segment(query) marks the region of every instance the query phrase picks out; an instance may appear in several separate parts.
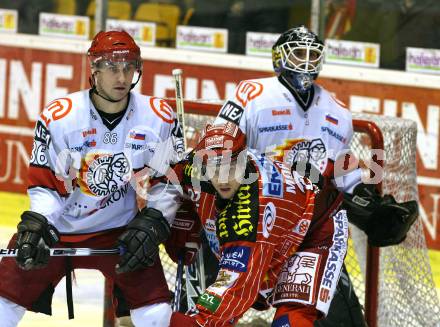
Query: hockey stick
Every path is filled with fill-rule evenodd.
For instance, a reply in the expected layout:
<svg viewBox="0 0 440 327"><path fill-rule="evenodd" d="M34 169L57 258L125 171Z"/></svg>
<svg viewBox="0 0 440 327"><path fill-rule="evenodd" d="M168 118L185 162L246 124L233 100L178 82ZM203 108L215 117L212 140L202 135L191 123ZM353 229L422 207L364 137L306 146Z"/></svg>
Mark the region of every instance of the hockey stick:
<svg viewBox="0 0 440 327"><path fill-rule="evenodd" d="M173 312L178 312L180 308L181 294L182 288L183 268L184 268L183 257L182 253L179 254L178 262L176 278L175 291L172 308Z"/></svg>
<svg viewBox="0 0 440 327"><path fill-rule="evenodd" d="M185 283L186 289L187 309L195 308L195 304L199 295L203 292L205 288L203 256L202 247L199 248L197 261L189 266L185 266ZM182 91L182 75L183 71L180 69L174 69L172 72L175 82L175 91L176 101L177 117L182 129L185 152L187 148L187 145L185 135L185 128L184 107ZM184 253L179 255L178 263L177 274L180 281L176 280L175 296L178 295L178 299L174 298L179 302L179 309L180 307L180 299L181 295L183 274L179 275L179 268L183 273L183 261ZM191 247L187 244L186 246Z"/></svg>
<svg viewBox="0 0 440 327"><path fill-rule="evenodd" d="M182 86L182 73L184 72L180 69L173 69L172 73L175 81L175 95L176 99L177 119L181 125L183 136L184 146L185 152L187 148L186 136L185 138L185 128L184 107L183 103Z"/></svg>
<svg viewBox="0 0 440 327"><path fill-rule="evenodd" d="M102 249L80 248L50 248L50 256L90 256L113 255L121 255L125 252L123 248ZM0 257L17 257L19 249L13 248L0 248Z"/></svg>

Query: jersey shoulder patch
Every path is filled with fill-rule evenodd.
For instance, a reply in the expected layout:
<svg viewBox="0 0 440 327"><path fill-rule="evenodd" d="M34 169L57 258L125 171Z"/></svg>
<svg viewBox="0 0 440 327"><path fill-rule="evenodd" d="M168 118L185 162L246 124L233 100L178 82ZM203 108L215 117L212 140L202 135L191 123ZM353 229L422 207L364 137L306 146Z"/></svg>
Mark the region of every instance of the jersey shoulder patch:
<svg viewBox="0 0 440 327"><path fill-rule="evenodd" d="M149 97L149 104L151 108L155 115L163 121L170 124L174 123L174 111L172 107L163 99L156 97Z"/></svg>
<svg viewBox="0 0 440 327"><path fill-rule="evenodd" d="M317 84L315 86L315 96L316 98L328 103L330 105L336 109L342 109L345 111L349 111L349 109L347 105L342 101L338 98L336 94L329 91L324 88L321 85Z"/></svg>
<svg viewBox="0 0 440 327"><path fill-rule="evenodd" d="M239 125L245 109L235 102L229 100L222 106L219 112L218 117L222 118L237 125Z"/></svg>
<svg viewBox="0 0 440 327"><path fill-rule="evenodd" d="M55 121L60 120L65 117L71 112L72 108L72 100L67 97L56 99L47 104L40 116L45 123L48 128L50 126L51 122Z"/></svg>
<svg viewBox="0 0 440 327"><path fill-rule="evenodd" d="M83 117L82 112L81 112L85 106L84 97L88 97L88 90L84 90L67 95L64 97L58 98L51 101L46 105L40 115L41 118L44 122L47 128L51 128L54 124L63 126L67 129L71 128L78 125L79 117Z"/></svg>
<svg viewBox="0 0 440 327"><path fill-rule="evenodd" d="M349 110L346 104L339 99L338 99L334 93L330 93L330 96L334 102L338 104L341 109Z"/></svg>
<svg viewBox="0 0 440 327"><path fill-rule="evenodd" d="M264 88L262 83L256 80L245 80L240 82L236 89L235 97L237 101L241 106L246 107L248 103L260 96L262 93Z"/></svg>

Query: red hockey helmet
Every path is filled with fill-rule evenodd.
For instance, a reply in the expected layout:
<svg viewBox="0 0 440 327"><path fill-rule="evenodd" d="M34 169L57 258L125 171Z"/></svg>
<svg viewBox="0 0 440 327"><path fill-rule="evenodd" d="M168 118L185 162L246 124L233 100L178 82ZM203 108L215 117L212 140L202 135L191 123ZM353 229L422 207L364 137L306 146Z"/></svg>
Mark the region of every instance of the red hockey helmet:
<svg viewBox="0 0 440 327"><path fill-rule="evenodd" d="M212 125L208 124L205 128L200 141L194 150L197 156L201 156L203 165L212 164L218 165L230 161L236 160L240 153L247 149L246 142L246 136L235 123L228 122L224 124Z"/></svg>
<svg viewBox="0 0 440 327"><path fill-rule="evenodd" d="M135 67L137 74L136 82L132 83L130 89L133 89L140 79L142 72L142 63L140 53L140 49L130 35L124 31L100 31L94 38L87 53L89 59L92 67L92 73L89 79L90 84L95 93L107 100L115 103L115 101L104 96L96 90L94 75L97 70L107 67L113 67L114 63L117 63L126 67Z"/></svg>
<svg viewBox="0 0 440 327"><path fill-rule="evenodd" d="M141 69L141 62L140 49L130 35L124 31L106 31L108 32L101 31L95 36L87 53L89 59L92 65L95 65L101 61L111 61L115 62L134 61L136 62L136 68Z"/></svg>

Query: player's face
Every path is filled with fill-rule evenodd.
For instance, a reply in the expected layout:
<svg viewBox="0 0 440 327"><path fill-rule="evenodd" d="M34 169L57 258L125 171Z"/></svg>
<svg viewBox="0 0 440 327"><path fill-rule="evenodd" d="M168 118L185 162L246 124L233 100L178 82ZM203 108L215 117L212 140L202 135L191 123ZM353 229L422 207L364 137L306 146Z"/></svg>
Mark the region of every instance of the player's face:
<svg viewBox="0 0 440 327"><path fill-rule="evenodd" d="M215 165L207 165L207 175L210 176L210 180L213 186L219 194L221 198L226 199L230 199L234 196L241 184L242 179L244 174L245 167L241 164L236 161L229 164Z"/></svg>
<svg viewBox="0 0 440 327"><path fill-rule="evenodd" d="M113 100L119 100L127 96L136 70L136 63L133 61L123 61L119 62L103 61L99 63L95 73L97 90Z"/></svg>

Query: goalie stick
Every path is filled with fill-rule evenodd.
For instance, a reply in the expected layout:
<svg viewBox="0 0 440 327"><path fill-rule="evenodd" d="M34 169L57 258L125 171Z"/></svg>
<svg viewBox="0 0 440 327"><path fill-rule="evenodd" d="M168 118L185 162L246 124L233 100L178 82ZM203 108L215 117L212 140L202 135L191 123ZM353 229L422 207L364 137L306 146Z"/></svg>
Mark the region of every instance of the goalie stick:
<svg viewBox="0 0 440 327"><path fill-rule="evenodd" d="M194 308L198 298L205 290L205 280L203 256L202 247L199 248L196 261L192 264L184 267L185 271L185 292L182 292L182 282L183 274L180 274L180 282L176 279L175 297L175 301L180 303L182 295L186 296L187 310ZM185 127L184 108L182 90L182 75L183 71L180 69L174 69L172 72L175 82L175 92L176 100L177 118L181 126L182 130L185 152L187 148L187 145L185 135ZM184 270L181 268L183 265L183 253L179 258L177 272L177 278L179 278L179 269ZM176 310L177 312L181 305L178 305Z"/></svg>
<svg viewBox="0 0 440 327"><path fill-rule="evenodd" d="M79 248L50 248L50 256L90 256L113 255L121 255L125 252L122 248L102 249ZM17 257L19 249L15 248L0 248L0 257Z"/></svg>

